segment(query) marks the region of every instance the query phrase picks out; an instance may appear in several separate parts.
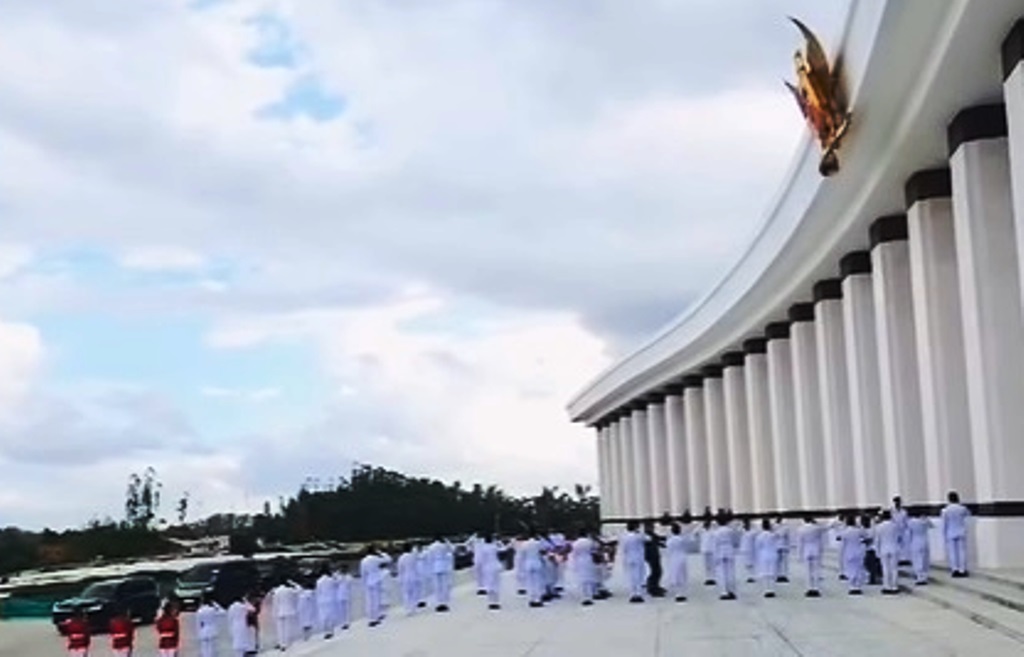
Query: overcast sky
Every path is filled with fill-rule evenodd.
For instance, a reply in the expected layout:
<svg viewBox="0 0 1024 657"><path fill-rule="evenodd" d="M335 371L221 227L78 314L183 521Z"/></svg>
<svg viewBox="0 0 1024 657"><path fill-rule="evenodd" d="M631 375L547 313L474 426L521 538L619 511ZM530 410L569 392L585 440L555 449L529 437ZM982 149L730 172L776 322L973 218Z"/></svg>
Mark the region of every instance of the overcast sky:
<svg viewBox="0 0 1024 657"><path fill-rule="evenodd" d="M196 515L251 509L295 491L306 477L334 478L359 461L447 479L498 484L515 493L596 481L592 433L567 421L564 405L591 377L679 313L719 277L755 231L805 128L782 83L800 39L785 15L804 17L830 45L839 36L846 3L792 0L6 0L0 6L0 526L78 526L94 516L120 516L127 475L152 464L171 499L190 490Z"/></svg>

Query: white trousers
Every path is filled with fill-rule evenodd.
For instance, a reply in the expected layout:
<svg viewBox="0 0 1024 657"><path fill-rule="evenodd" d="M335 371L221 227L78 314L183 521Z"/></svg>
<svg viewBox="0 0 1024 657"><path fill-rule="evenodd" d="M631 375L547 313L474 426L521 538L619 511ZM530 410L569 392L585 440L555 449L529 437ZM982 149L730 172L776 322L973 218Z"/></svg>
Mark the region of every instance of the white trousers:
<svg viewBox="0 0 1024 657"><path fill-rule="evenodd" d="M483 563L474 562L472 567L477 589L478 590L485 590L486 588L484 568Z"/></svg>
<svg viewBox="0 0 1024 657"><path fill-rule="evenodd" d="M778 552L777 577L783 577L788 579L789 575L790 553L790 549L780 549Z"/></svg>
<svg viewBox="0 0 1024 657"><path fill-rule="evenodd" d="M490 567L484 569L484 590L486 590L489 604L499 604L501 591L501 571L500 567Z"/></svg>
<svg viewBox="0 0 1024 657"><path fill-rule="evenodd" d="M368 621L373 622L379 621L383 615L381 606L382 596L382 587L378 583L365 586L366 617Z"/></svg>
<svg viewBox="0 0 1024 657"><path fill-rule="evenodd" d="M859 590L864 586L866 579L866 572L864 566L864 553L844 554L843 565L843 572L847 578L848 586L850 590Z"/></svg>
<svg viewBox="0 0 1024 657"><path fill-rule="evenodd" d="M217 651L217 642L215 637L210 637L206 638L201 638L199 645L200 657L216 657Z"/></svg>
<svg viewBox="0 0 1024 657"><path fill-rule="evenodd" d="M946 551L947 563L951 571L956 572L967 572L967 563L966 536L947 539L946 544Z"/></svg>
<svg viewBox="0 0 1024 657"><path fill-rule="evenodd" d="M882 569L882 584L883 590L898 590L898 552L891 552L879 555Z"/></svg>
<svg viewBox="0 0 1024 657"><path fill-rule="evenodd" d="M721 594L735 594L737 589L736 582L736 565L734 556L727 556L717 559L717 581Z"/></svg>
<svg viewBox="0 0 1024 657"><path fill-rule="evenodd" d="M160 649L159 652L160 657L177 657L178 653L178 649Z"/></svg>
<svg viewBox="0 0 1024 657"><path fill-rule="evenodd" d="M451 596L451 574L446 571L441 573L435 573L434 579L435 585L435 597L437 605L449 605Z"/></svg>
<svg viewBox="0 0 1024 657"><path fill-rule="evenodd" d="M644 562L626 563L626 569L630 590L630 597L642 597L644 588L645 568Z"/></svg>
<svg viewBox="0 0 1024 657"><path fill-rule="evenodd" d="M415 610L419 599L417 583L415 580L410 581L401 581L400 584L402 603L407 613L412 614Z"/></svg>
<svg viewBox="0 0 1024 657"><path fill-rule="evenodd" d="M930 554L928 545L911 547L911 559L916 582L918 583L927 581L930 568Z"/></svg>
<svg viewBox="0 0 1024 657"><path fill-rule="evenodd" d="M319 626L320 630L326 633L330 633L334 629L336 622L335 616L336 604L329 599L324 601L318 601L318 612Z"/></svg>
<svg viewBox="0 0 1024 657"><path fill-rule="evenodd" d="M671 592L677 596L686 594L688 586L688 565L686 555L680 555L669 560L668 569L668 585Z"/></svg>
<svg viewBox="0 0 1024 657"><path fill-rule="evenodd" d="M346 627L351 623L351 601L347 599L341 599L336 601L336 615L334 619L337 626Z"/></svg>
<svg viewBox="0 0 1024 657"><path fill-rule="evenodd" d="M711 581L715 580L716 562L715 564L714 552L704 552L703 554L705 578L706 581Z"/></svg>
<svg viewBox="0 0 1024 657"><path fill-rule="evenodd" d="M807 570L807 582L809 590L820 591L822 583L822 563L820 555L810 555L805 558L805 562Z"/></svg>
<svg viewBox="0 0 1024 657"><path fill-rule="evenodd" d="M286 648L291 645L295 638L296 633L295 630L297 620L295 616L278 616L275 618L276 628L276 634L278 645Z"/></svg>
<svg viewBox="0 0 1024 657"><path fill-rule="evenodd" d="M526 571L526 585L529 601L532 603L540 603L545 589L544 574L543 569L530 569Z"/></svg>

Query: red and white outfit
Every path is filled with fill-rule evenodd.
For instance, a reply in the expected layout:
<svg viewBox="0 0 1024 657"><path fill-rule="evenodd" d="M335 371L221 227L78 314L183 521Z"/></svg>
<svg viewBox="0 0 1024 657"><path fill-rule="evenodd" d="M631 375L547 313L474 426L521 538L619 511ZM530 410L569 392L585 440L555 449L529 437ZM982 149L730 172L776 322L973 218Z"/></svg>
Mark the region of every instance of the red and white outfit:
<svg viewBox="0 0 1024 657"><path fill-rule="evenodd" d="M170 614L163 614L156 622L156 629L158 636L158 648L160 657L177 657L180 644L180 625L177 617Z"/></svg>
<svg viewBox="0 0 1024 657"><path fill-rule="evenodd" d="M85 619L73 618L64 623L64 627L67 638L67 646L68 652L71 657L87 657L91 640L90 629L88 623Z"/></svg>

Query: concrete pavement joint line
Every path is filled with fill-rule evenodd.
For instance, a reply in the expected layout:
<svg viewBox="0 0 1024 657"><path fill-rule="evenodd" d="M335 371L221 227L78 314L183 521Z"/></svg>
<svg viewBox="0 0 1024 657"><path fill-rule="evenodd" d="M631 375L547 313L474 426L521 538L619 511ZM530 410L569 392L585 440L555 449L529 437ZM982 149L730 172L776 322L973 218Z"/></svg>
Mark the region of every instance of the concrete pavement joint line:
<svg viewBox="0 0 1024 657"><path fill-rule="evenodd" d="M1024 645L1024 634L1000 622L943 599L939 596L923 591L911 589L902 584L900 588L914 596L924 599L937 606L954 612L983 627L1000 633Z"/></svg>

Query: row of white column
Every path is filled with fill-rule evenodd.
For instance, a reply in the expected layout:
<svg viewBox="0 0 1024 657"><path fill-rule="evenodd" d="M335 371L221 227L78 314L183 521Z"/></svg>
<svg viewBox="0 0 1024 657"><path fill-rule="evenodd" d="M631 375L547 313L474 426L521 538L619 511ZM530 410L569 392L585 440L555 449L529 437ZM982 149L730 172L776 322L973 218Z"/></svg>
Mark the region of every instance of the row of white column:
<svg viewBox="0 0 1024 657"><path fill-rule="evenodd" d="M948 127L949 169L922 171L906 182L906 214L884 217L871 224L870 251L849 253L839 264L840 277L815 284L812 302L790 307L787 321L767 325L764 339L748 340L739 351L604 420L599 429L599 464L604 518L650 517L728 507L740 512L861 507L884 504L897 493L910 503L942 501L947 490L958 490L965 499L989 502L1024 501L1024 437L1024 327L1021 252L1024 247L1024 71L1017 65L1006 80L1006 104L965 109ZM1002 566L1024 552L1024 521L981 523L979 563Z"/></svg>

